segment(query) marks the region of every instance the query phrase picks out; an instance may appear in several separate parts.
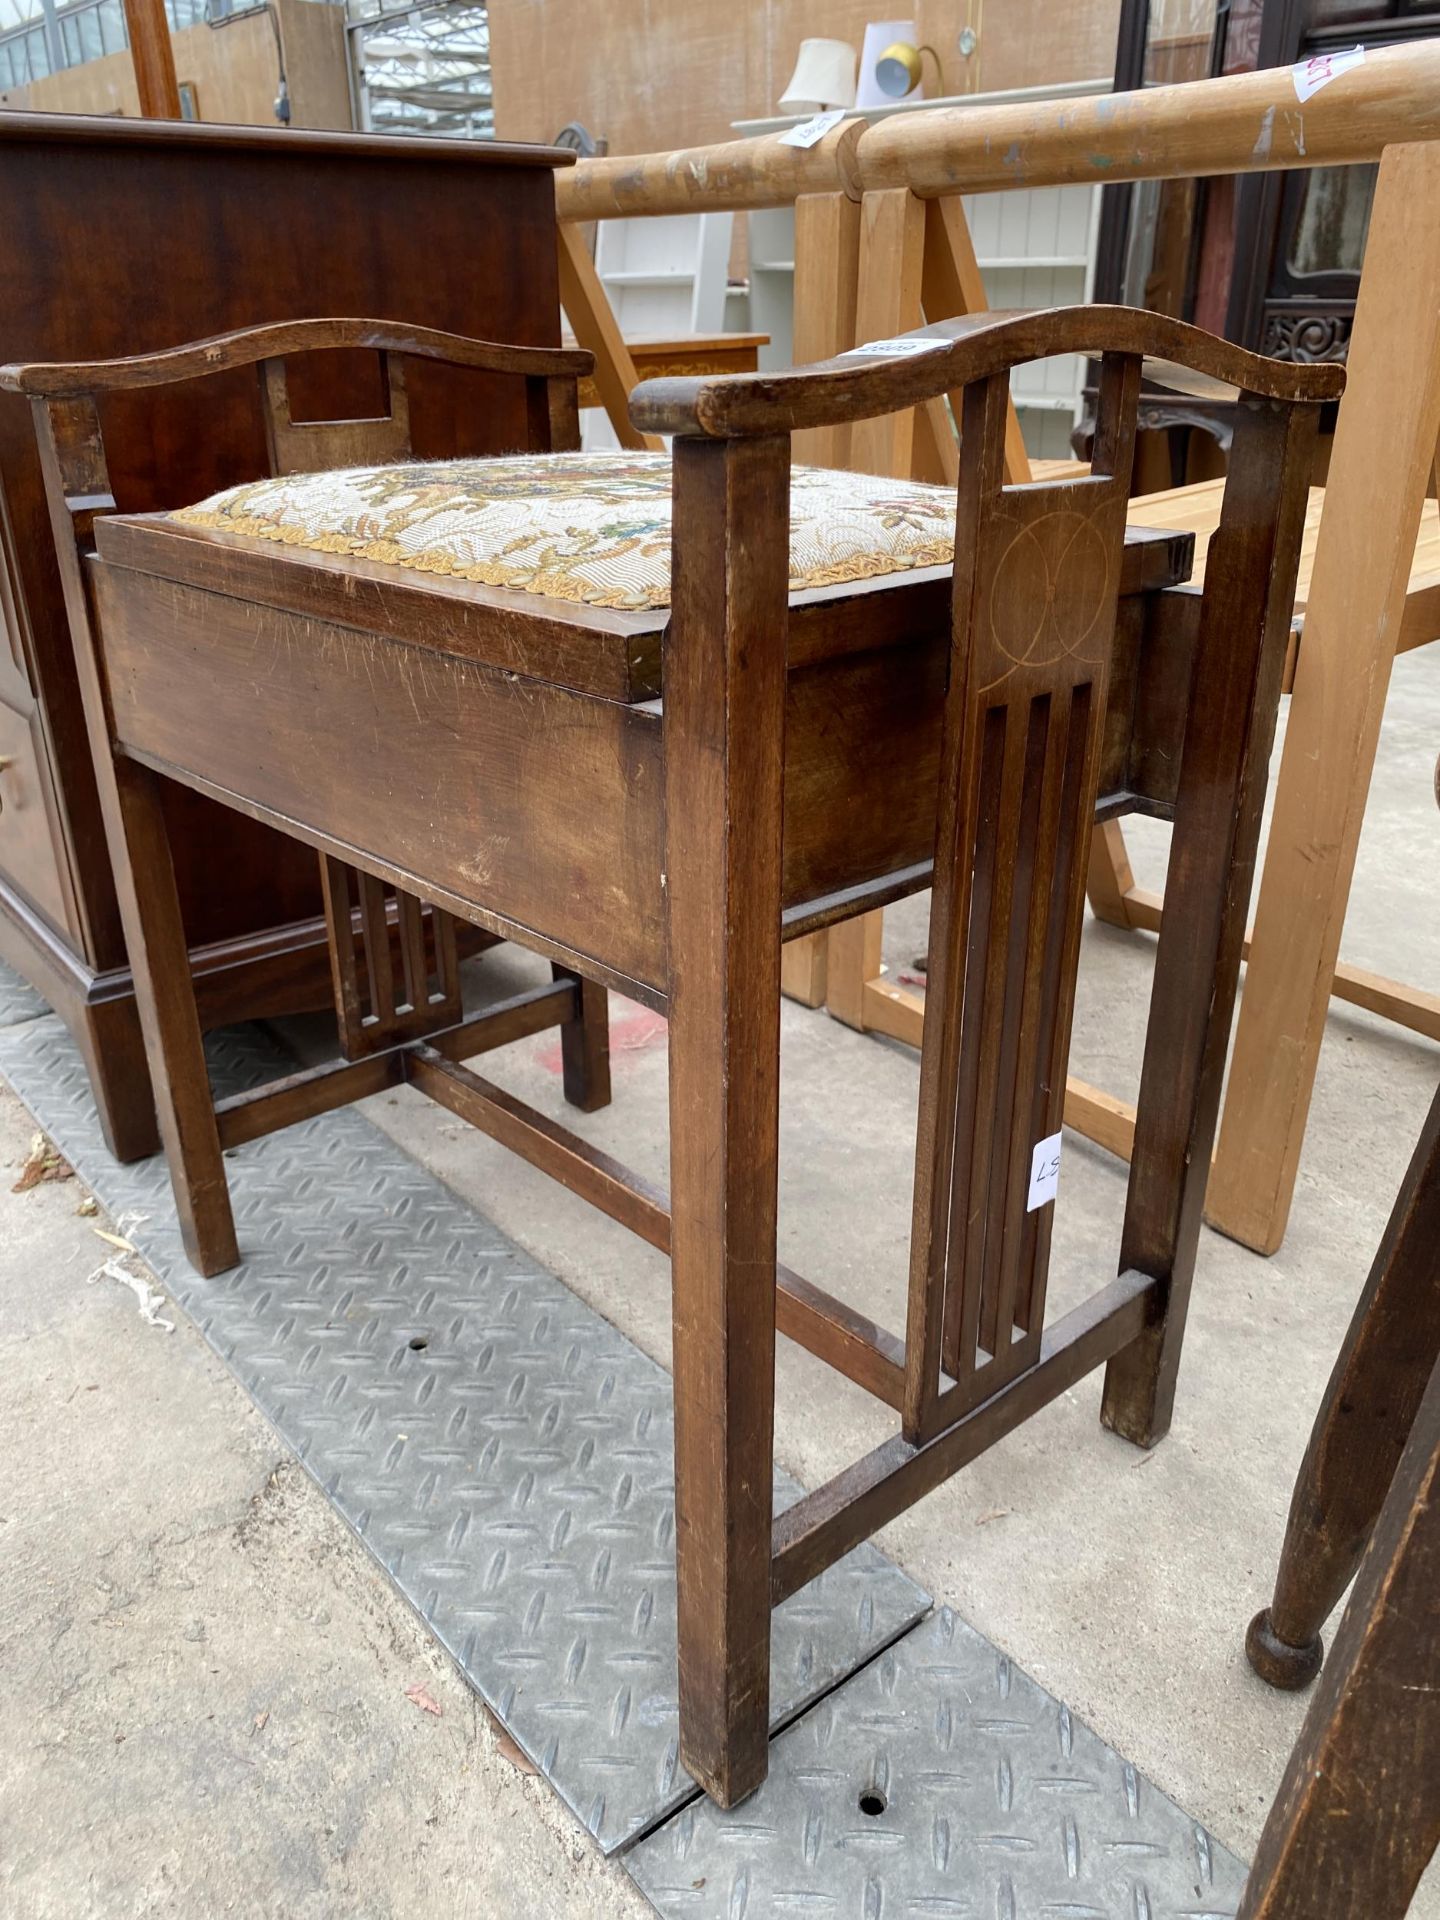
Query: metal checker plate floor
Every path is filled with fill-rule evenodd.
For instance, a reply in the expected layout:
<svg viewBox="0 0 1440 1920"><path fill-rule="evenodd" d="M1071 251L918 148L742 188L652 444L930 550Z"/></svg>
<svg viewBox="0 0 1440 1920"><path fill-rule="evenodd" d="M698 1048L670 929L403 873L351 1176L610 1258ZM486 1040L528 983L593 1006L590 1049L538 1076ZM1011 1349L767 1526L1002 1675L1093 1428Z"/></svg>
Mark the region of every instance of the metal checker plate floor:
<svg viewBox="0 0 1440 1920"><path fill-rule="evenodd" d="M697 1792L678 1764L673 1521L673 1395L669 1375L357 1112L341 1110L227 1154L243 1265L212 1280L197 1276L182 1251L163 1161L120 1167L106 1151L79 1053L57 1016L38 1017L2 967L0 985L20 1022L0 1027L0 1070L107 1208L149 1216L130 1235L165 1288L196 1324L512 1734L607 1853L642 1833ZM773 1723L788 1721L924 1615L929 1597L875 1549L863 1546L776 1612L772 1656ZM273 1077L292 1065L257 1029L235 1029L211 1047L212 1076L223 1093ZM777 1500L798 1498L796 1483L777 1474Z"/></svg>
<svg viewBox="0 0 1440 1920"><path fill-rule="evenodd" d="M756 1795L728 1816L697 1800L631 1851L625 1865L655 1907L679 1920L998 1920L1232 1920L1246 1878L1243 1864L948 1607L917 1627L771 1743L769 1778Z"/></svg>
<svg viewBox="0 0 1440 1920"><path fill-rule="evenodd" d="M608 1852L643 1834L623 1857L628 1872L666 1920L1233 1920L1245 1878L1242 1863L948 1607L918 1624L925 1596L871 1549L831 1614L776 1621L776 1687L815 1703L772 1741L770 1777L755 1796L727 1815L697 1797L675 1765L669 1377L355 1113L328 1116L230 1155L247 1265L215 1282L195 1277L181 1253L161 1164L120 1169L105 1151L78 1056L62 1026L0 964L0 1068L108 1206L152 1215L132 1237L414 1606ZM226 1092L270 1076L282 1063L254 1030L235 1030L214 1046L211 1072ZM602 1623L626 1580L638 1583L624 1641L606 1643ZM600 1484L593 1460L629 1414L619 1471ZM517 1409L545 1407L533 1439ZM286 1350L308 1336L303 1378ZM624 1573L636 1545L654 1556ZM519 1477L500 1482L507 1455Z"/></svg>

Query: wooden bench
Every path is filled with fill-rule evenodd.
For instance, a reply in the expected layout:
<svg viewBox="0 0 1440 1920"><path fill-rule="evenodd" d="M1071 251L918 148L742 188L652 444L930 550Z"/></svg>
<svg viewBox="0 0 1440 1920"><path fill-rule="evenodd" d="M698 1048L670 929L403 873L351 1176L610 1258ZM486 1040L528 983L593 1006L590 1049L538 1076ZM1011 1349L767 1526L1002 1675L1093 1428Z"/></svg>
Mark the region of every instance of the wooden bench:
<svg viewBox="0 0 1440 1920"><path fill-rule="evenodd" d="M675 438L669 606L624 612L403 566L153 515L111 513L97 397L258 362L276 470L404 456L402 418L294 426L284 402L284 360L309 347L370 346L397 396L407 361L436 358L524 381L531 423L571 446L585 355L513 351L356 320L263 329L124 363L0 369L0 386L32 397L96 759L185 1243L206 1273L239 1259L223 1150L385 1086L414 1085L671 1254L674 1295L681 1759L728 1806L767 1771L770 1610L1093 1368L1106 1366L1103 1420L1143 1447L1168 1429L1239 963L1319 405L1339 391L1339 369L1279 366L1161 318L1114 307L950 322L904 358L840 358L796 373L650 382L633 401L637 427ZM781 941L927 886L934 898L905 1335L776 1265ZM323 857L343 1060L212 1107L160 799L172 779L279 828ZM1138 808L1174 821L1171 903L1159 940L1123 1232L1089 1299L1046 1325L1053 1186L1091 822ZM880 418L957 394L965 445L949 562L790 593L791 436ZM604 987L668 1015L671 1123L669 1197L460 1062L543 1024L562 1024L572 1101L604 1099ZM1188 541L1126 531L1126 499L1142 361L1151 349L1242 387L1216 566L1201 591L1183 586ZM776 1328L876 1395L897 1416L893 1436L778 1517L771 1505ZM1075 350L1103 357L1094 472L1049 486L1004 483L1011 366ZM556 984L466 1024L456 995L452 943L457 922L477 923L551 959Z"/></svg>

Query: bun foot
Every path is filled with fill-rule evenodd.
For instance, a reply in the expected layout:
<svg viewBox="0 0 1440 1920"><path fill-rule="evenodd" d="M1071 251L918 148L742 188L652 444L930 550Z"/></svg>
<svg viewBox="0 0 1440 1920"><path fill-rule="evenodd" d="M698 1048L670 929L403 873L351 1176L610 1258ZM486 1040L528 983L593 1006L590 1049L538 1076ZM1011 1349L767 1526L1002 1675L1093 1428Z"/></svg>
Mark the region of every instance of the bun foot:
<svg viewBox="0 0 1440 1920"><path fill-rule="evenodd" d="M1273 1688L1289 1691L1299 1691L1310 1685L1320 1672L1324 1652L1322 1639L1318 1634L1304 1646L1293 1646L1279 1638L1274 1629L1268 1606L1255 1616L1248 1629L1245 1644L1249 1662L1259 1677Z"/></svg>

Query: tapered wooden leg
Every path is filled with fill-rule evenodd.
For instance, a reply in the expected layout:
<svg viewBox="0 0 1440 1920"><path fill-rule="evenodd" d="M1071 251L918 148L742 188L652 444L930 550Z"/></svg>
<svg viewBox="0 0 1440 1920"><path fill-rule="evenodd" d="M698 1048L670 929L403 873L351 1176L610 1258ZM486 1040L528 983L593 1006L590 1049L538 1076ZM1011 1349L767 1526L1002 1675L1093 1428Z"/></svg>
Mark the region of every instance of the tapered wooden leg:
<svg viewBox="0 0 1440 1920"><path fill-rule="evenodd" d="M675 501L674 608L667 654L664 723L669 949L671 1177L681 1760L719 1804L731 1806L762 1783L768 1764L769 1673L778 1118L781 830L787 597L788 440L730 443L675 442Z"/></svg>
<svg viewBox="0 0 1440 1920"><path fill-rule="evenodd" d="M560 1028L564 1095L568 1103L587 1113L608 1106L611 1096L608 1012L608 994L605 987L556 964L551 967L555 980L572 980L577 990L580 1004L577 1018L564 1022Z"/></svg>
<svg viewBox="0 0 1440 1920"><path fill-rule="evenodd" d="M1272 1686L1297 1690L1318 1674L1324 1652L1319 1631L1353 1577L1379 1515L1440 1350L1440 1097L1437 1092L1326 1391L1295 1486L1273 1600L1252 1622L1245 1645L1254 1670Z"/></svg>
<svg viewBox="0 0 1440 1920"><path fill-rule="evenodd" d="M1440 1633L1437 1629L1437 1595L1440 1591L1440 1374L1430 1381L1336 1637L1335 1646L1267 1821L1238 1916L1245 1920L1401 1920L1440 1838Z"/></svg>
<svg viewBox="0 0 1440 1920"><path fill-rule="evenodd" d="M113 763L116 814L108 823L120 906L150 1064L162 1141L166 1151L185 1248L194 1265L208 1276L238 1264L239 1254L216 1123L158 777L132 760L117 758Z"/></svg>
<svg viewBox="0 0 1440 1920"><path fill-rule="evenodd" d="M1101 1417L1108 1427L1141 1446L1152 1446L1168 1431L1219 1101L1286 646L1316 422L1314 408L1288 410L1247 400L1237 407L1235 435L1220 524L1213 537L1190 689L1190 722L1177 799L1165 914L1157 948L1150 1022L1142 1071L1120 1264L1163 1282L1163 1311L1107 1368Z"/></svg>

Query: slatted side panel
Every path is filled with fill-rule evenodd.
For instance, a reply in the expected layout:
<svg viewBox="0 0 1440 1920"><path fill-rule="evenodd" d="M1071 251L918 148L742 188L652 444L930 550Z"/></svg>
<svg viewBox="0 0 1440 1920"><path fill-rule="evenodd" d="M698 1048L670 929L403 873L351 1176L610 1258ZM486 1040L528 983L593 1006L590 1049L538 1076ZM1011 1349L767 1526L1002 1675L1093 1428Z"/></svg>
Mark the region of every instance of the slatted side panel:
<svg viewBox="0 0 1440 1920"><path fill-rule="evenodd" d="M1036 1361L1043 1321L1053 1205L1028 1208L1034 1149L1060 1129L1083 901L1088 831L1094 804L1118 586L1138 368L1118 356L1101 381L1104 416L1095 476L1050 487L1003 488L1004 379L980 383L966 394L957 542L954 638L943 740L917 1166L907 1358L906 1430L913 1440L927 1437Z"/></svg>
<svg viewBox="0 0 1440 1920"><path fill-rule="evenodd" d="M341 1047L346 1059L358 1059L458 1023L462 1017L455 918L436 908L427 908L414 896L342 862L324 856L321 865Z"/></svg>

